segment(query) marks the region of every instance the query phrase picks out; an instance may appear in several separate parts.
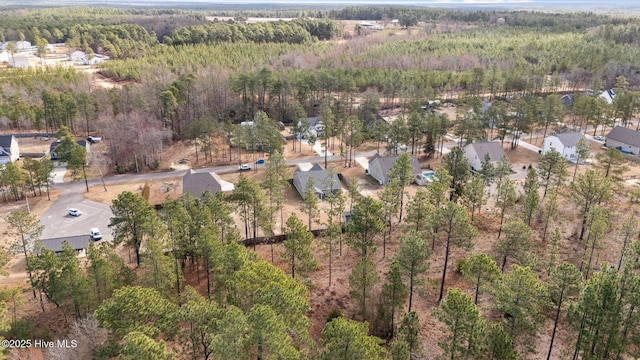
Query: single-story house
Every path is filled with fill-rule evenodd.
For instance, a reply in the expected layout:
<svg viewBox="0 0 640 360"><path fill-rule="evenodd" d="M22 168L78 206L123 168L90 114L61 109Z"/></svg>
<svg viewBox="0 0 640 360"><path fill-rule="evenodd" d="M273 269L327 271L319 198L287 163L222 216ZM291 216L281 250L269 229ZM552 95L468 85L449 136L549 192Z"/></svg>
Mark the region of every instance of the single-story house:
<svg viewBox="0 0 640 360"><path fill-rule="evenodd" d="M577 161L576 146L577 142L581 139L587 139L582 133L576 132L565 132L545 137L543 141L542 152L543 154L548 152L553 148L569 161L574 163Z"/></svg>
<svg viewBox="0 0 640 360"><path fill-rule="evenodd" d="M205 191L209 191L210 195L214 195L220 191L231 191L234 189L234 185L221 179L220 176L213 172L194 172L193 169L189 169L183 177L183 193L188 193L199 199Z"/></svg>
<svg viewBox="0 0 640 360"><path fill-rule="evenodd" d="M77 62L82 61L84 61L86 57L86 53L82 51L78 50L74 51L68 55L68 60Z"/></svg>
<svg viewBox="0 0 640 360"><path fill-rule="evenodd" d="M9 62L10 66L16 68L28 68L30 65L28 58L25 54L14 54L14 55L10 57Z"/></svg>
<svg viewBox="0 0 640 360"><path fill-rule="evenodd" d="M469 144L464 147L465 156L473 171L479 171L482 167L485 157L485 153L489 155L490 161L495 167L505 154L502 146L500 142L491 142L483 141L481 142Z"/></svg>
<svg viewBox="0 0 640 360"><path fill-rule="evenodd" d="M58 160L58 156L56 152L55 153L55 148L62 142L59 139L55 141L50 145L50 150L49 152L51 160ZM79 140L75 142L86 149L87 157L89 157L90 151L90 144L88 141L84 140Z"/></svg>
<svg viewBox="0 0 640 360"><path fill-rule="evenodd" d="M378 181L380 185L384 185L390 182L389 174L393 165L399 156L392 156L382 157L378 154L376 154L368 161L368 168L367 172ZM412 173L413 177L422 173L420 165L415 155L410 155L413 169Z"/></svg>
<svg viewBox="0 0 640 360"><path fill-rule="evenodd" d="M63 252L64 243L66 243L72 248L76 251L78 256L82 257L86 256L86 252L89 247L90 241L90 237L87 233L86 235L79 235L45 239L41 240L41 244L43 249L49 250L59 254ZM40 248L36 248L35 253L39 255L40 253Z"/></svg>
<svg viewBox="0 0 640 360"><path fill-rule="evenodd" d="M617 148L624 152L630 153L636 155L640 154L640 132L621 126L616 126L608 133L606 137L605 146Z"/></svg>
<svg viewBox="0 0 640 360"><path fill-rule="evenodd" d="M302 197L304 198L308 183L313 178L314 192L320 200L333 193L334 194L342 190L342 186L336 173L333 174L333 178L329 180L329 172L318 164L316 164L310 169L305 171L299 168L293 173L293 185Z"/></svg>
<svg viewBox="0 0 640 360"><path fill-rule="evenodd" d="M0 164L5 164L9 162L14 162L20 159L20 155L19 146L16 137L13 135L0 135Z"/></svg>
<svg viewBox="0 0 640 360"><path fill-rule="evenodd" d="M101 63L109 59L109 57L104 55L96 54L93 55L93 56L88 59L85 59L82 61L83 65L93 65Z"/></svg>

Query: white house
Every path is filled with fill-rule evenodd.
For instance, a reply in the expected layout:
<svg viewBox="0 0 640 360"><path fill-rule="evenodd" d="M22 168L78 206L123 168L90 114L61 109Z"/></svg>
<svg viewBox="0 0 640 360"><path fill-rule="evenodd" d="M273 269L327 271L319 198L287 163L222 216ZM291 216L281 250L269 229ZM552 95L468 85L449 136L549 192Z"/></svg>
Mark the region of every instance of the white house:
<svg viewBox="0 0 640 360"><path fill-rule="evenodd" d="M15 136L11 135L0 135L0 164L5 164L9 162L14 162L20 159L20 155L19 146Z"/></svg>
<svg viewBox="0 0 640 360"><path fill-rule="evenodd" d="M610 147L618 148L622 152L626 153L630 153L636 155L640 154L640 132L627 128L621 126L617 126L608 133L606 137L605 146Z"/></svg>
<svg viewBox="0 0 640 360"><path fill-rule="evenodd" d="M17 51L18 50L26 50L32 48L32 44L30 42L26 41L16 41L15 43Z"/></svg>
<svg viewBox="0 0 640 360"><path fill-rule="evenodd" d="M473 171L478 171L483 168L481 167L487 153L489 156L490 161L495 167L505 154L500 142L489 142L485 141L481 142L469 144L464 147L465 156Z"/></svg>
<svg viewBox="0 0 640 360"><path fill-rule="evenodd" d="M587 139L582 133L576 132L565 132L545 137L543 141L542 152L544 154L553 149L557 151L569 161L574 163L578 160L576 153L576 144L581 139Z"/></svg>
<svg viewBox="0 0 640 360"><path fill-rule="evenodd" d="M10 57L9 62L10 66L16 68L27 68L30 66L28 58L25 54L14 54L14 55Z"/></svg>
<svg viewBox="0 0 640 360"><path fill-rule="evenodd" d="M613 104L614 99L616 95L613 89L609 89L604 91L598 96L604 99L609 105Z"/></svg>
<svg viewBox="0 0 640 360"><path fill-rule="evenodd" d="M79 62L80 61L84 61L86 57L86 56L85 52L77 50L68 55L68 59L71 61Z"/></svg>

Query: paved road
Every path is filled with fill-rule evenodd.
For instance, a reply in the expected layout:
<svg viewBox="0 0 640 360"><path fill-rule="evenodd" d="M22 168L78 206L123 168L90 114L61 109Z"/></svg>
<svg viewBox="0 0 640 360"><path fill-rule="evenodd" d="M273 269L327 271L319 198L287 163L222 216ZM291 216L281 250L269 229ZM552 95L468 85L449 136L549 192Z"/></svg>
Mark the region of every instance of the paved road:
<svg viewBox="0 0 640 360"><path fill-rule="evenodd" d="M55 188L63 191L57 201L53 202L49 208L40 219L44 228L42 238L48 238L87 234L92 227L97 227L101 230L104 240L113 240L112 230L107 226L113 214L109 206L89 200L83 198L82 194L86 189L83 181L67 183L55 183ZM174 171L154 173L117 175L104 178L107 189L110 184L128 182L141 182L149 180L156 180L173 177L182 177L187 170ZM215 172L219 174L238 171L238 164L198 169L197 172ZM316 156L316 157L287 160L287 165L297 165L303 163L324 163L324 156ZM77 208L83 213L78 217L69 217L68 208ZM372 157L377 151L357 152L357 157ZM89 186L102 185L101 178L88 179ZM329 162L339 161L343 160L340 155L327 156ZM457 145L454 143L445 143L445 149ZM57 168L56 173L64 174L64 168Z"/></svg>

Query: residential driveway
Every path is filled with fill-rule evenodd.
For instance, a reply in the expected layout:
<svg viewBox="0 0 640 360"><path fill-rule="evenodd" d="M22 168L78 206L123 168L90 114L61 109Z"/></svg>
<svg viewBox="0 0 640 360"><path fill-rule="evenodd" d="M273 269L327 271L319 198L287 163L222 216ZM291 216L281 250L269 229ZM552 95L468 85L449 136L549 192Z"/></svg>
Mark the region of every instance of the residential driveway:
<svg viewBox="0 0 640 360"><path fill-rule="evenodd" d="M42 239L78 235L89 234L91 228L97 227L101 230L104 240L113 240L112 230L108 226L112 213L109 206L107 205L84 199L81 193L68 193L61 197L51 205L49 209L40 217L40 222L44 227ZM68 215L68 209L75 208L81 211L81 215L77 217Z"/></svg>
<svg viewBox="0 0 640 360"><path fill-rule="evenodd" d="M64 183L64 177L66 173L67 169L65 164L65 166L61 166L56 164L52 173L53 181L54 184Z"/></svg>

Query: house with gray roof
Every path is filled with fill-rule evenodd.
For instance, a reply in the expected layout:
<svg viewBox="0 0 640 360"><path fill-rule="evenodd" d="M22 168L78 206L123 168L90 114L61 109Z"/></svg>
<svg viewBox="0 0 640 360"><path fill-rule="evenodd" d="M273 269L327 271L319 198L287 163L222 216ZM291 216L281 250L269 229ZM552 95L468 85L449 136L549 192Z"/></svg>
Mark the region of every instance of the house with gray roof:
<svg viewBox="0 0 640 360"><path fill-rule="evenodd" d="M578 159L576 152L576 144L581 139L587 139L582 133L576 132L564 132L545 137L543 141L542 152L544 154L554 149L560 153L569 161L575 163Z"/></svg>
<svg viewBox="0 0 640 360"><path fill-rule="evenodd" d="M612 147L620 149L622 152L629 153L636 155L640 154L640 132L621 126L616 126L607 134L605 144L606 147Z"/></svg>
<svg viewBox="0 0 640 360"><path fill-rule="evenodd" d="M371 176L377 180L380 185L385 185L391 181L389 177L391 169L393 165L399 156L391 156L383 157L376 153L369 161L367 171ZM420 165L415 155L410 155L413 170L412 173L414 176L418 175L422 173Z"/></svg>
<svg viewBox="0 0 640 360"><path fill-rule="evenodd" d="M213 172L196 172L192 169L189 169L183 177L183 193L188 193L196 198L200 199L205 191L208 191L211 195L215 195L218 192L222 191L224 192L233 190L234 188L233 184L223 181L220 176Z"/></svg>
<svg viewBox="0 0 640 360"><path fill-rule="evenodd" d="M58 160L58 155L56 151L57 146L59 146L62 142L63 141L59 139L55 141L50 145L49 153L51 160ZM79 146L84 147L86 151L87 161L90 159L90 150L91 152L90 144L88 141L84 140L77 140L76 142Z"/></svg>
<svg viewBox="0 0 640 360"><path fill-rule="evenodd" d="M14 135L0 135L0 164L5 164L19 160L20 156L19 148L17 140Z"/></svg>
<svg viewBox="0 0 640 360"><path fill-rule="evenodd" d="M304 171L299 168L293 173L293 185L302 197L304 198L309 181L313 180L313 187L315 195L321 200L331 194L335 194L343 189L336 172L333 174L332 178L329 178L329 172L318 164L315 164L311 169Z"/></svg>
<svg viewBox="0 0 640 360"><path fill-rule="evenodd" d="M473 171L478 171L482 168L482 164L487 153L489 156L490 161L495 167L505 154L502 146L500 142L493 142L483 141L476 143L472 143L465 146L463 150L466 158Z"/></svg>
<svg viewBox="0 0 640 360"><path fill-rule="evenodd" d="M68 236L56 238L52 238L46 239L41 240L41 248L37 247L34 252L38 255L41 253L41 249L45 249L59 254L63 252L65 243L69 245L73 249L77 252L78 256L82 257L86 256L86 252L89 247L90 241L90 236L87 234L84 235Z"/></svg>

